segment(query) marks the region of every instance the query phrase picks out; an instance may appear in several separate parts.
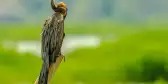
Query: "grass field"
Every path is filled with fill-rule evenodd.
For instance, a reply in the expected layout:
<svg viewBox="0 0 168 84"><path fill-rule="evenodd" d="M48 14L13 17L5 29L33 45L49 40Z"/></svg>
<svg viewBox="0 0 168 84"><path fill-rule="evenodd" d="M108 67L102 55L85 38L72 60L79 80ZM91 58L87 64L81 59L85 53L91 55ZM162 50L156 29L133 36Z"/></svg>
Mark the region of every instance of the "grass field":
<svg viewBox="0 0 168 84"><path fill-rule="evenodd" d="M91 24L87 23L86 25L82 24L81 23L76 25L77 24L66 24L65 27L65 32L67 35L70 34L80 34L95 35L104 36L111 35L123 36L139 32L146 30L148 30L152 28L155 29L154 26L151 27L147 25L142 26L136 25L132 26L134 25L118 24L117 23L113 24L104 22L100 22L98 23L93 23ZM40 35L42 30L42 25L40 24L21 24L17 23L19 24L0 24L0 40L11 40L15 41L20 40L38 40L40 39ZM162 26L162 28L166 28L168 26ZM157 27L155 28L160 28L160 26L156 26Z"/></svg>
<svg viewBox="0 0 168 84"><path fill-rule="evenodd" d="M147 84L167 84L168 78L168 49L167 51L168 45L168 31L167 26L152 26L148 25L142 26L134 26L113 24L111 25L101 26L102 24L98 25L92 25L82 26L84 25L72 26L74 25L67 26L73 28L66 28L65 30L67 34L91 34L98 35L106 37L109 34L115 34L120 38L114 42L103 41L99 47L95 48L82 48L75 51L67 55L66 62L62 62L61 66L56 73L52 81L52 84L118 84L116 83L125 84L136 84L140 83ZM32 84L38 75L41 67L41 59L28 53L26 54L19 54L14 51L16 50L4 50L1 46L0 51L0 73L1 71L0 80L0 84ZM18 25L13 25L5 26L1 25L0 34L1 41L6 40L18 41L19 40L39 40L40 36L41 28L35 28L40 26L36 25Z"/></svg>

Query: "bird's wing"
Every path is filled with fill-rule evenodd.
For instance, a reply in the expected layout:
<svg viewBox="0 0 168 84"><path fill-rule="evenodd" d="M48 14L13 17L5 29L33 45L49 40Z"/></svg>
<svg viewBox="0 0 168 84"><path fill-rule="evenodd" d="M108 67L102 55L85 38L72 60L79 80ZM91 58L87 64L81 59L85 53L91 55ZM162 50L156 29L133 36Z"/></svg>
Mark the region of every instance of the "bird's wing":
<svg viewBox="0 0 168 84"><path fill-rule="evenodd" d="M60 55L61 53L61 48L64 35L64 23L63 16L61 14L57 13L56 13L51 17L53 18L49 21L48 22L45 26L43 30L42 37L42 57L43 61L46 60L47 57L49 57L49 61L50 63L55 62L56 57Z"/></svg>
<svg viewBox="0 0 168 84"><path fill-rule="evenodd" d="M61 55L61 48L64 36L64 22L62 14L61 16L58 14L56 14L54 18L56 19L50 22L53 24L49 26L53 27L53 32L51 32L52 36L51 34L50 46L49 51L50 55L51 55L49 59L50 59L50 63L55 62L57 57Z"/></svg>
<svg viewBox="0 0 168 84"><path fill-rule="evenodd" d="M49 32L50 28L49 25L50 25L48 21L46 21L46 25L45 23L42 33L41 48L42 46L41 51L43 61L47 60L45 59L48 58L49 60L49 48L50 38L51 40Z"/></svg>
<svg viewBox="0 0 168 84"><path fill-rule="evenodd" d="M42 33L42 40L41 44L42 42L41 46L41 48L42 46L41 51L43 62L42 68L40 74L38 81L38 84L47 84L48 80L49 66L49 45L48 47L49 43L50 40L48 39L50 39L48 31L49 28L48 23L44 26Z"/></svg>

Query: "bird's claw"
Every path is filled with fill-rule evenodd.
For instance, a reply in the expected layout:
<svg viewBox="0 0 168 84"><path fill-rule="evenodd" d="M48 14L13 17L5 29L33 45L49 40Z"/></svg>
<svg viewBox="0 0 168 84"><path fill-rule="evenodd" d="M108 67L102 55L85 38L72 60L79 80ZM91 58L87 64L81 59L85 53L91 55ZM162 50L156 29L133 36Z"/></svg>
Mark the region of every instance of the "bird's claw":
<svg viewBox="0 0 168 84"><path fill-rule="evenodd" d="M62 55L65 63L65 59L66 60L64 55L61 54L61 57Z"/></svg>

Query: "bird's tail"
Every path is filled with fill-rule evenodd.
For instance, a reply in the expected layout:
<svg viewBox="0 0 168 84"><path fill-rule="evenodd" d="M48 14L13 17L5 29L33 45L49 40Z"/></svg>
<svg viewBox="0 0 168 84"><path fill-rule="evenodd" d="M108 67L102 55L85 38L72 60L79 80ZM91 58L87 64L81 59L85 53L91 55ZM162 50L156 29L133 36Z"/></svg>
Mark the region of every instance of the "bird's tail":
<svg viewBox="0 0 168 84"><path fill-rule="evenodd" d="M59 56L56 60L56 62L49 65L45 65L49 63L43 63L42 69L41 70L40 75L36 81L35 80L35 84L49 84L53 75L54 75L55 70L56 71L62 60L63 58L64 60L64 56L63 55Z"/></svg>
<svg viewBox="0 0 168 84"><path fill-rule="evenodd" d="M46 57L44 61L43 59L43 62L40 74L36 81L35 80L35 84L48 84L48 80L49 66L49 57Z"/></svg>
<svg viewBox="0 0 168 84"><path fill-rule="evenodd" d="M48 79L49 67L49 63L43 63L42 67L39 78L37 80L37 84L48 84Z"/></svg>

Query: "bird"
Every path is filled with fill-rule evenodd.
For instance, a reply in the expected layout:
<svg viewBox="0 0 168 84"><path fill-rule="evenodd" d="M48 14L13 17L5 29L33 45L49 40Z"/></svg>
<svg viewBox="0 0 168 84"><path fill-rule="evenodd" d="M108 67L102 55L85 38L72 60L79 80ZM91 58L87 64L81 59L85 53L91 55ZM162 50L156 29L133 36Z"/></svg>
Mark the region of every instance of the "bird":
<svg viewBox="0 0 168 84"><path fill-rule="evenodd" d="M42 35L41 46L41 53L43 62L41 71L39 76L36 80L34 84L49 84L52 77L54 73L58 67L62 59L64 59L64 55L62 55L61 50L62 43L65 36L64 29L64 21L67 15L67 9L68 11L66 4L63 2L59 2L57 5L55 0L51 0L51 7L54 12L54 14L46 20L43 26L44 26L42 30L41 37Z"/></svg>

